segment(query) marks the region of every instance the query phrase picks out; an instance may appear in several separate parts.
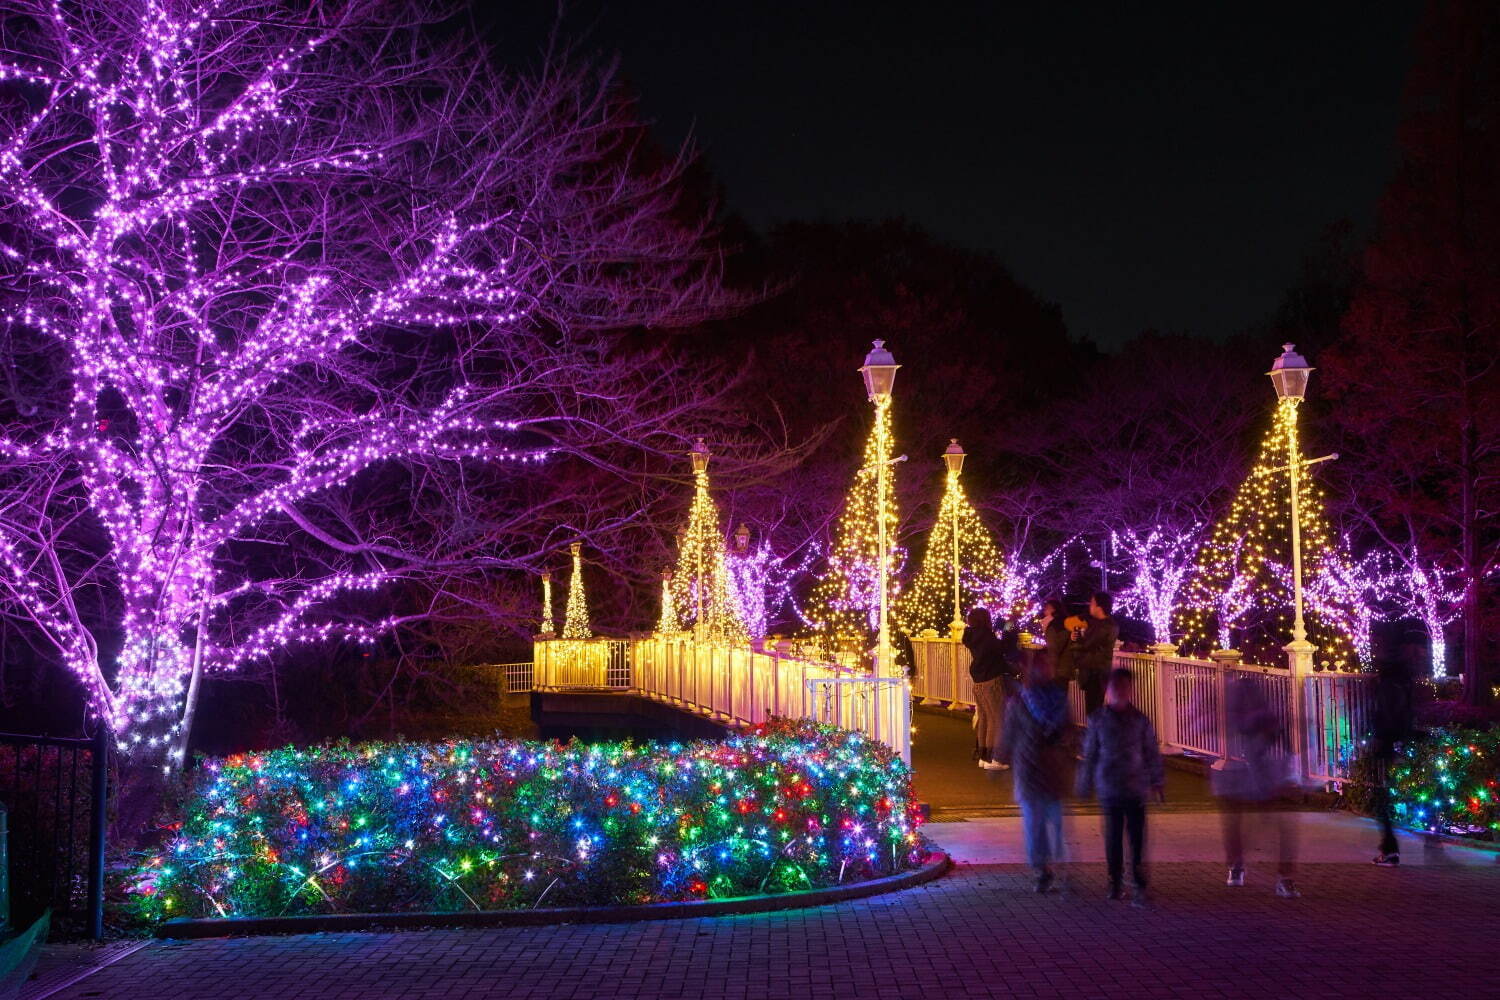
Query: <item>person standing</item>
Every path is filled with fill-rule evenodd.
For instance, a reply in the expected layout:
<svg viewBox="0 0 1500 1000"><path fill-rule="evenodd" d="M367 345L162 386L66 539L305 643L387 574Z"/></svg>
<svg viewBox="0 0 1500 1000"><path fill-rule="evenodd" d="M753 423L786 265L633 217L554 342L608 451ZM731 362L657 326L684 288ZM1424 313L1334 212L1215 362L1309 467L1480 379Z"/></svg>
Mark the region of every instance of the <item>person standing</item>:
<svg viewBox="0 0 1500 1000"><path fill-rule="evenodd" d="M1069 789L1072 754L1067 744L1067 701L1065 689L1055 682L1050 658L1040 656L1032 663L1018 697L1012 698L1007 707L998 758L1012 767L1015 796L1020 806L1027 859L1037 874L1036 893L1047 893L1056 881L1052 863L1062 860L1063 826L1062 799Z"/></svg>
<svg viewBox="0 0 1500 1000"><path fill-rule="evenodd" d="M1071 648L1072 635L1066 623L1066 613L1061 600L1053 598L1045 601L1039 623L1045 644L1044 655L1051 667L1054 682L1066 687L1074 678L1075 673Z"/></svg>
<svg viewBox="0 0 1500 1000"><path fill-rule="evenodd" d="M1119 629L1112 615L1112 596L1104 591L1095 591L1091 597L1088 609L1088 619L1086 628L1072 632L1072 645L1078 683L1084 695L1085 714L1091 718L1103 703L1106 683L1112 667L1115 647L1119 634Z"/></svg>
<svg viewBox="0 0 1500 1000"><path fill-rule="evenodd" d="M1291 759L1284 745L1282 722L1265 698L1256 679L1241 675L1228 682L1225 693L1228 753L1211 771L1211 786L1220 799L1223 839L1228 867L1227 886L1242 887L1245 883L1244 817L1263 812L1274 818L1278 834L1278 877L1274 892L1280 898L1296 898L1301 895L1294 883L1297 851L1297 819L1291 812L1268 805L1287 790L1290 779Z"/></svg>
<svg viewBox="0 0 1500 1000"><path fill-rule="evenodd" d="M1123 893L1123 839L1128 832L1131 848L1131 867L1135 890L1133 901L1137 906L1148 903L1144 850L1146 801L1149 796L1164 802L1164 768L1153 724L1133 704L1134 673L1126 668L1116 668L1109 674L1104 705L1089 716L1083 756L1077 780L1077 794L1084 798L1096 793L1104 812L1105 851L1109 878L1109 899L1120 899Z"/></svg>
<svg viewBox="0 0 1500 1000"><path fill-rule="evenodd" d="M962 635L962 642L971 654L970 673L976 705L975 730L977 759L980 767L989 770L1004 769L1006 765L996 760L994 756L1000 740L1005 705L1007 664L1004 649L993 629L989 612L983 608L974 608L968 615L966 627Z"/></svg>
<svg viewBox="0 0 1500 1000"><path fill-rule="evenodd" d="M1400 865L1399 846L1394 829L1390 788L1390 773L1400 745L1411 740L1415 725L1414 695L1410 670L1402 660L1391 658L1378 662L1372 725L1372 759L1375 767L1374 784L1374 806L1381 829L1380 853L1372 860L1377 866L1396 867Z"/></svg>

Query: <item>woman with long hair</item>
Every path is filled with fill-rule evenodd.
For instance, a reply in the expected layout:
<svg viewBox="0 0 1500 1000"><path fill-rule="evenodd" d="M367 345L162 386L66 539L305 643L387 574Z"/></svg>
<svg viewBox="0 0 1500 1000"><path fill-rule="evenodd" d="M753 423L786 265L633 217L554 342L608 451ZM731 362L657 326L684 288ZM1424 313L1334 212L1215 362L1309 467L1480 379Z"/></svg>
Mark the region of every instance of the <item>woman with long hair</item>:
<svg viewBox="0 0 1500 1000"><path fill-rule="evenodd" d="M969 613L961 641L971 654L970 672L976 705L976 755L980 767L989 770L1003 769L1007 766L996 759L1000 740L1005 708L1007 677L1009 669L1001 641L994 631L988 609L976 608Z"/></svg>

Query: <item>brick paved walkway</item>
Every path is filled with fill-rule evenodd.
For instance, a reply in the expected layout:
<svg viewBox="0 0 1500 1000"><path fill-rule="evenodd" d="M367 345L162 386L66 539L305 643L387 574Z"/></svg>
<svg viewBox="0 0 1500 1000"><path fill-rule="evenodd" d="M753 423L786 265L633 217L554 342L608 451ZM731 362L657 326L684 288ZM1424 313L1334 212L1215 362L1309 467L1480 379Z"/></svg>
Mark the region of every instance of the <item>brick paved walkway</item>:
<svg viewBox="0 0 1500 1000"><path fill-rule="evenodd" d="M1182 861L1153 867L1157 904L1146 911L1102 899L1100 865L1073 865L1069 893L1040 897L1031 892L1028 872L1013 865L963 866L932 885L866 901L770 915L598 926L332 934L151 944L58 994L52 1000L102 997L307 1000L499 997L534 998L765 998L1152 997L1237 998L1404 996L1495 997L1493 925L1500 912L1500 865L1433 865L1390 871L1363 864L1305 865L1302 900L1275 899L1265 877L1243 890L1226 889L1218 864Z"/></svg>

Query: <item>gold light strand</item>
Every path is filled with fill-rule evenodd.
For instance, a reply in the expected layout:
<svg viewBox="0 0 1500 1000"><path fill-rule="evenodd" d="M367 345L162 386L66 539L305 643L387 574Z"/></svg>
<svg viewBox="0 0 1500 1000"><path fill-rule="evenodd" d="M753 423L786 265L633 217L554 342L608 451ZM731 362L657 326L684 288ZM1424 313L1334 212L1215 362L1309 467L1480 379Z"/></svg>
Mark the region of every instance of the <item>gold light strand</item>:
<svg viewBox="0 0 1500 1000"><path fill-rule="evenodd" d="M1291 455L1296 447L1297 398L1281 399L1271 429L1263 440L1254 467L1238 489L1227 514L1215 526L1199 552L1175 620L1185 645L1199 650L1220 647L1220 634L1235 627L1251 634L1247 655L1268 660L1291 637L1293 595L1286 580L1291 564L1289 473ZM1322 491L1306 470L1298 476L1304 581L1313 579L1339 558L1323 513ZM1356 663L1351 640L1353 611L1340 605L1315 609L1309 606L1304 613L1310 641L1318 648L1317 661L1337 670L1353 669Z"/></svg>
<svg viewBox="0 0 1500 1000"><path fill-rule="evenodd" d="M562 638L575 640L593 638L589 623L581 560L581 543L575 542L571 546L573 565L566 606Z"/></svg>

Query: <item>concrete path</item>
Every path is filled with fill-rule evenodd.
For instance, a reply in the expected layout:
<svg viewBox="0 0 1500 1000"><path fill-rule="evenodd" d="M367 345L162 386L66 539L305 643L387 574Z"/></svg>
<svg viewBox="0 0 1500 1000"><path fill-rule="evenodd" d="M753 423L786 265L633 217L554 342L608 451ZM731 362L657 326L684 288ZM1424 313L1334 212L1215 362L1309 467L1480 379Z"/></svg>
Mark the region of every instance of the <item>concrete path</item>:
<svg viewBox="0 0 1500 1000"><path fill-rule="evenodd" d="M915 730L912 757L915 790L919 800L929 804L933 820L981 816L1013 816L1018 814L1012 791L1011 772L979 770L971 755L974 744L971 714L921 707L913 715ZM1168 767L1165 812L1204 811L1218 808L1204 777L1191 771ZM1070 809L1092 811L1092 803L1070 803Z"/></svg>
<svg viewBox="0 0 1500 1000"><path fill-rule="evenodd" d="M1258 867L1272 880L1277 848L1277 822L1283 819L1294 827L1299 849L1296 856L1302 865L1344 865L1368 863L1378 851L1379 831L1375 821L1341 812L1319 811L1282 813L1246 819L1247 866L1253 877ZM1019 817L1001 817L930 823L924 829L928 836L950 854L956 863L980 865L1020 865L1026 862ZM1159 811L1149 814L1146 842L1148 860L1154 863L1221 863L1223 859L1221 821L1219 813L1164 813ZM1449 844L1412 834L1398 834L1404 866L1447 866L1496 867L1500 862L1500 853ZM1100 817L1093 815L1065 816L1064 839L1071 861L1101 864L1104 859Z"/></svg>
<svg viewBox="0 0 1500 1000"><path fill-rule="evenodd" d="M1369 865L1371 824L1342 815L1300 814L1304 846L1300 899L1277 899L1256 865L1245 889L1224 887L1215 815L1177 814L1152 817L1154 904L1144 909L1106 900L1089 817L1074 820L1076 862L1066 866L1068 892L1036 895L1028 869L1016 864L1018 824L1008 817L932 825L932 835L960 861L951 874L927 886L873 899L777 914L611 925L327 934L151 943L59 991L22 993L29 1000L140 1000L410 1000L414 998L544 998L560 1000L714 1000L1020 997L1181 997L1256 1000L1424 996L1495 997L1493 926L1500 883L1496 855L1462 847L1426 852L1413 840L1406 848L1407 867L1393 871Z"/></svg>

